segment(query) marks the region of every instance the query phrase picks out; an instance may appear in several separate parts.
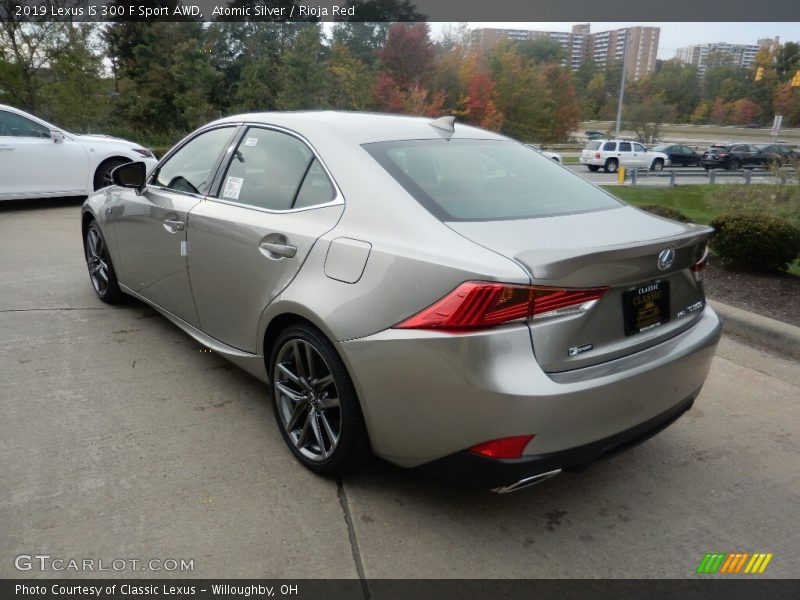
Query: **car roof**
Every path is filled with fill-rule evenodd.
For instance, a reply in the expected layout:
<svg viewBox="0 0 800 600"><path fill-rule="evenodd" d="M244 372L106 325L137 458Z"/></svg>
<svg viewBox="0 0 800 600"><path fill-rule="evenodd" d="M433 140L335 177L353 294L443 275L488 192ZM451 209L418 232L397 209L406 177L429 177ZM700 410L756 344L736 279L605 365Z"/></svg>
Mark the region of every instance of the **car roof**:
<svg viewBox="0 0 800 600"><path fill-rule="evenodd" d="M590 144L592 142L599 142L603 143L608 142L625 142L636 143L641 145L645 145L635 140L627 139L613 139L599 138L594 140L590 140Z"/></svg>
<svg viewBox="0 0 800 600"><path fill-rule="evenodd" d="M357 144L362 144L382 141L420 139L439 139L448 137L444 131L431 125L432 118L392 114L345 111L293 111L291 112L262 112L233 115L214 122L214 124L246 122L256 124L265 124L289 129L311 140L318 136L332 137ZM504 140L510 139L492 132L467 125L456 121L452 138Z"/></svg>

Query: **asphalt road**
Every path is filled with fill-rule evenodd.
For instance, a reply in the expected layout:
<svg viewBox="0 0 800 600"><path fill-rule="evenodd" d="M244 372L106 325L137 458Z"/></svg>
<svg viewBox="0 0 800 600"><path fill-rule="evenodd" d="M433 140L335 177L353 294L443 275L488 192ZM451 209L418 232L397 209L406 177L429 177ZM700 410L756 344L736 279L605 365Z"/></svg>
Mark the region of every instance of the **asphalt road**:
<svg viewBox="0 0 800 600"><path fill-rule="evenodd" d="M295 463L277 431L264 385L199 346L148 307L133 301L115 309L94 298L82 259L78 204L53 204L31 209L0 205L0 577L87 576L98 573L16 571L13 560L20 554L44 554L63 559L193 559L192 572L121 570L103 576L294 577L648 577L691 578L706 551L774 552L765 577L797 577L800 547L796 524L800 506L800 364L724 337L707 383L694 408L670 428L643 445L578 474L566 474L519 493L503 496L455 488L379 462L340 483L316 477Z"/></svg>

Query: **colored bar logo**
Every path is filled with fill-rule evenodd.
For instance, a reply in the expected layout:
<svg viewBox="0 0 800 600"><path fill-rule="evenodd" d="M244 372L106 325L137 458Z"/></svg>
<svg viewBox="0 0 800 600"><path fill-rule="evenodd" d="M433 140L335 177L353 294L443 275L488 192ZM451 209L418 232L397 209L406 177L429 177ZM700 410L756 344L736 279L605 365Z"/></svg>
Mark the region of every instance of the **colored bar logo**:
<svg viewBox="0 0 800 600"><path fill-rule="evenodd" d="M773 553L758 553L736 552L734 553L706 553L703 559L697 568L696 573L701 574L713 574L717 573L726 574L762 574L773 557Z"/></svg>

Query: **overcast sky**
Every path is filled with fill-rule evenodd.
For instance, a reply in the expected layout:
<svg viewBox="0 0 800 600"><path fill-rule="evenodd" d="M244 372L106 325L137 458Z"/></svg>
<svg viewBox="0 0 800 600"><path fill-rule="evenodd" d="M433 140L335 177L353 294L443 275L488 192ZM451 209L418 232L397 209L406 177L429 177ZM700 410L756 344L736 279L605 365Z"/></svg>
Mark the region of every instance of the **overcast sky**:
<svg viewBox="0 0 800 600"><path fill-rule="evenodd" d="M782 42L791 41L800 42L800 23L777 22L773 23L679 23L666 22L658 23L592 22L591 31L596 32L638 25L661 27L658 56L659 59L669 59L674 57L675 49L692 44L712 42L724 42L746 44L754 44L760 38L780 36ZM469 23L470 28L478 28L482 27L571 32L572 22L550 22L548 23ZM438 32L443 24L432 24L433 31Z"/></svg>

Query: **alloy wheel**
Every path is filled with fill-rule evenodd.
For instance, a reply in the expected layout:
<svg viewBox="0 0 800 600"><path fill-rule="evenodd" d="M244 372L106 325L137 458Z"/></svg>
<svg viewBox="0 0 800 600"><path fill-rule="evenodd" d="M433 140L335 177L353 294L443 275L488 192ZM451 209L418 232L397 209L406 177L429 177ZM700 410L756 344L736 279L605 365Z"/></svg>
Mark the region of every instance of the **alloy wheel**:
<svg viewBox="0 0 800 600"><path fill-rule="evenodd" d="M109 262L107 250L103 239L96 227L90 227L87 232L86 237L86 258L90 276L93 285L97 293L102 297L108 291L109 283Z"/></svg>
<svg viewBox="0 0 800 600"><path fill-rule="evenodd" d="M309 341L294 338L286 341L278 351L273 374L273 387L274 399L281 424L290 441L298 452L311 461L320 462L329 458L337 448L341 432L342 418L339 395L334 378L328 365L318 350Z"/></svg>

